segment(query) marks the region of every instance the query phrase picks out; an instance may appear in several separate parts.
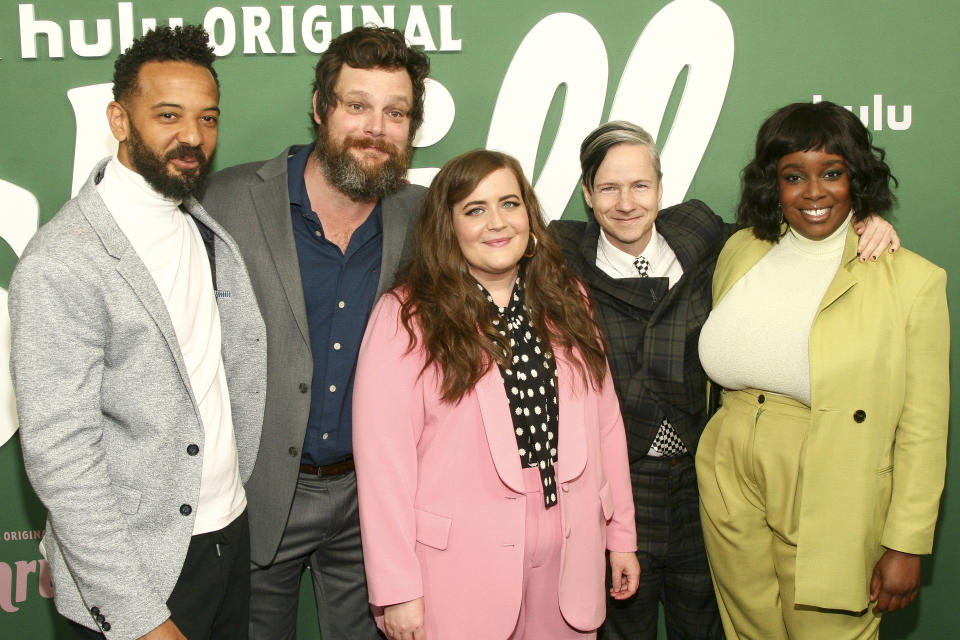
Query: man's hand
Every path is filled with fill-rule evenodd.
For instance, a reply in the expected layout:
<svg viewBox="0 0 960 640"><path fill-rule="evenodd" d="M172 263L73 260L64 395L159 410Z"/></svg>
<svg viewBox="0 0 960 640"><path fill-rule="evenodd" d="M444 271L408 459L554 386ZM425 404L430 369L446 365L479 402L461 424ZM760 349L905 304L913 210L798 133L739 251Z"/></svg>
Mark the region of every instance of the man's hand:
<svg viewBox="0 0 960 640"><path fill-rule="evenodd" d="M617 600L623 600L629 598L637 591L641 569L636 554L632 552L616 552L612 551L608 554L611 568L612 582L610 593L611 597Z"/></svg>
<svg viewBox="0 0 960 640"><path fill-rule="evenodd" d="M169 617L166 621L145 635L140 638L140 640L188 640Z"/></svg>
<svg viewBox="0 0 960 640"><path fill-rule="evenodd" d="M854 229L859 236L858 251L859 261L864 262L869 258L874 262L884 250L888 250L892 253L900 248L900 239L892 225L882 218L874 214L861 221L854 222Z"/></svg>
<svg viewBox="0 0 960 640"><path fill-rule="evenodd" d="M424 628L424 603L422 597L407 602L384 607L384 622L385 630L388 640L426 640Z"/></svg>
<svg viewBox="0 0 960 640"><path fill-rule="evenodd" d="M921 566L921 556L888 549L875 566L870 584L870 600L877 602L873 610L876 613L890 612L905 607L916 598L920 580Z"/></svg>

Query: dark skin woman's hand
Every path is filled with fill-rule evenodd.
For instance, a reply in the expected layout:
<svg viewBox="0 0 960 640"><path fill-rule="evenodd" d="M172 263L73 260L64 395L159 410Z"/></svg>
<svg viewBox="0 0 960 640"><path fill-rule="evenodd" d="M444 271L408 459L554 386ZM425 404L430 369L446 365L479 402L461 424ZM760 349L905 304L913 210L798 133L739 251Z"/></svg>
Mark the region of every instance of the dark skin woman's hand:
<svg viewBox="0 0 960 640"><path fill-rule="evenodd" d="M877 603L872 611L876 613L891 612L906 606L916 598L920 580L921 566L921 556L888 549L877 563L874 569L870 584L870 600Z"/></svg>

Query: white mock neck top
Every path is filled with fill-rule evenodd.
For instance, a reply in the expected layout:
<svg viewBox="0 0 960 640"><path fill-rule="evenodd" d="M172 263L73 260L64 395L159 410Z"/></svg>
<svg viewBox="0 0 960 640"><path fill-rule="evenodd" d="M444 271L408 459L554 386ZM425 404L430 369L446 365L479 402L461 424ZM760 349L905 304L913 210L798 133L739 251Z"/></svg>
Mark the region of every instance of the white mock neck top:
<svg viewBox="0 0 960 640"><path fill-rule="evenodd" d="M701 362L710 379L727 389L754 388L791 397L809 406L811 402L809 360L809 334L820 303L839 266L850 221L850 214L846 221L828 237L820 240L810 240L790 229L771 250L738 281L712 311L700 334L699 347Z"/></svg>

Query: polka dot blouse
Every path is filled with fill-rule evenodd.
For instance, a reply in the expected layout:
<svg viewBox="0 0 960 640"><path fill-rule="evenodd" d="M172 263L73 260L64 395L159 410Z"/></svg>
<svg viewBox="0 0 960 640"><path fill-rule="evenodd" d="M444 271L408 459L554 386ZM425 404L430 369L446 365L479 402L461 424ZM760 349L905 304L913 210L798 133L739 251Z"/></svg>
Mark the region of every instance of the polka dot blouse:
<svg viewBox="0 0 960 640"><path fill-rule="evenodd" d="M545 509L557 504L557 494L554 467L557 459L558 403L555 381L555 365L549 345L545 345L535 331L524 302L524 286L518 276L508 306L502 307L495 304L491 295L478 283L490 304L494 317L493 324L503 337L509 332L512 361L509 367L499 366L510 408L521 462L525 467L538 467L542 483Z"/></svg>

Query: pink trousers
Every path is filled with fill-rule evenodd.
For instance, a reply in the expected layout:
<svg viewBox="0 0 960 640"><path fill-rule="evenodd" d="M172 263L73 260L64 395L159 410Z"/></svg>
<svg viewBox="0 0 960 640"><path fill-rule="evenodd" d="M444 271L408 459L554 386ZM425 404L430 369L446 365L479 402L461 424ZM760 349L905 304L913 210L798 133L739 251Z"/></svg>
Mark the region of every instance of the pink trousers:
<svg viewBox="0 0 960 640"><path fill-rule="evenodd" d="M581 632L568 625L561 615L559 604L560 555L562 539L562 531L559 505L545 509L539 470L535 468L524 468L523 475L527 495L526 506L524 565L523 576L522 599L517 626L508 640L591 640L596 638L596 631Z"/></svg>

